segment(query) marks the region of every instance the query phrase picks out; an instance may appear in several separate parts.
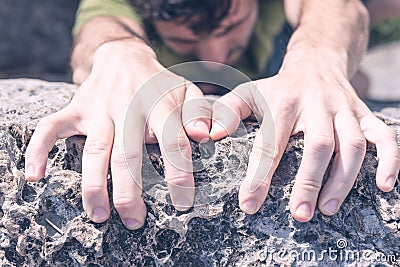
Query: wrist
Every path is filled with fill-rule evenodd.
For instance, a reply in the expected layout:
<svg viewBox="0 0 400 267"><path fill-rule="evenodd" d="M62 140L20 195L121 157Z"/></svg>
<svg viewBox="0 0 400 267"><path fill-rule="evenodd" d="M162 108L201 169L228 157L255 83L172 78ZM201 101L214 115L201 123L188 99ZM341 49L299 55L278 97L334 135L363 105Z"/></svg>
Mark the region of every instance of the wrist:
<svg viewBox="0 0 400 267"><path fill-rule="evenodd" d="M95 52L93 56L93 65L90 76L94 79L103 81L103 83L113 83L114 85L118 84L123 87L127 86L127 87L135 89L139 88L144 81L158 72L164 69L164 68L159 62L153 49L147 45L145 43L130 39L121 39L102 44Z"/></svg>
<svg viewBox="0 0 400 267"><path fill-rule="evenodd" d="M347 52L343 49L342 51L337 47L328 44L326 45L322 44L317 46L312 44L305 40L306 41L291 42L288 47L280 72L311 72L324 74L325 73L334 73L345 76L348 80L349 76L348 73L349 73L347 56Z"/></svg>
<svg viewBox="0 0 400 267"><path fill-rule="evenodd" d="M156 54L153 49L146 44L140 41L129 39L124 39L122 40L117 40L109 42L103 44L95 51L94 55L92 73L97 74L110 76L113 73L117 75L124 75L125 77L129 77L133 80L140 80L144 77L148 77L165 68L158 62Z"/></svg>
<svg viewBox="0 0 400 267"><path fill-rule="evenodd" d="M93 64L94 66L99 65L105 65L115 63L124 63L133 62L144 63L147 61L157 60L156 54L152 48L142 41L135 38L126 38L109 41L104 43L97 48L94 54Z"/></svg>
<svg viewBox="0 0 400 267"><path fill-rule="evenodd" d="M369 24L369 18L368 13L364 5L358 0L346 1L332 0L328 1L308 0L303 2L301 15L298 27L291 37L287 50L287 54L284 59L283 70L295 65L301 68L315 67L335 71L339 71L349 78L353 76L357 69L366 50L368 42Z"/></svg>
<svg viewBox="0 0 400 267"><path fill-rule="evenodd" d="M116 70L120 72L123 71L130 71L135 70L135 66L148 64L151 62L157 62L157 58L154 50L143 41L135 37L130 38L123 38L105 42L99 46L97 48L94 52L84 56L80 52L81 48L79 42L74 48L71 64L73 71L73 82L79 85L83 83L89 76L92 72L99 72L100 75L106 73L109 75ZM91 65L84 64L91 61Z"/></svg>

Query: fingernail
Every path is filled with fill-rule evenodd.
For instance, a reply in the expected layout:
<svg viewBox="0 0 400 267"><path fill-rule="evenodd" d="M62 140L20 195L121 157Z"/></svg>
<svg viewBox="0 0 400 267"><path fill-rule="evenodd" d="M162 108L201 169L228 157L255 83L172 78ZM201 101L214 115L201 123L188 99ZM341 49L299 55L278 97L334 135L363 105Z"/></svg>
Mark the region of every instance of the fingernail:
<svg viewBox="0 0 400 267"><path fill-rule="evenodd" d="M253 214L257 212L257 203L254 199L250 199L246 201L242 204L243 211L248 214Z"/></svg>
<svg viewBox="0 0 400 267"><path fill-rule="evenodd" d="M392 188L394 186L395 182L396 181L394 176L391 176L387 178L386 183L387 187Z"/></svg>
<svg viewBox="0 0 400 267"><path fill-rule="evenodd" d="M177 197L177 198L174 205L177 209L186 209L191 207L192 206L190 200L183 196L180 197Z"/></svg>
<svg viewBox="0 0 400 267"><path fill-rule="evenodd" d="M98 207L93 210L93 215L92 213L93 218L91 219L98 221L99 221L107 217L107 213L105 209L103 208Z"/></svg>
<svg viewBox="0 0 400 267"><path fill-rule="evenodd" d="M328 201L324 206L324 207L329 213L333 215L333 214L337 212L339 204L339 201L335 199L332 199Z"/></svg>
<svg viewBox="0 0 400 267"><path fill-rule="evenodd" d="M34 177L35 171L34 165L32 164L28 164L25 169L25 177Z"/></svg>
<svg viewBox="0 0 400 267"><path fill-rule="evenodd" d="M129 229L134 230L139 228L140 224L136 219L128 219L124 220L124 222L125 226Z"/></svg>
<svg viewBox="0 0 400 267"><path fill-rule="evenodd" d="M307 219L311 216L311 206L308 202L304 202L298 206L296 210L296 214L300 217Z"/></svg>
<svg viewBox="0 0 400 267"><path fill-rule="evenodd" d="M194 122L194 128L199 131L202 132L207 133L208 135L209 131L209 128L207 124L203 121L198 120Z"/></svg>

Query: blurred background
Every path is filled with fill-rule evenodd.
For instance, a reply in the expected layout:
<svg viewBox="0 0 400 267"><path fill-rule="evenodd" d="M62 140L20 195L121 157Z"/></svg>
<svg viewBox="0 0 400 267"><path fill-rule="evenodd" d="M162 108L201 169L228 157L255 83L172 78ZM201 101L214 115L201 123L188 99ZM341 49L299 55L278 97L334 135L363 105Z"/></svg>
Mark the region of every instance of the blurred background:
<svg viewBox="0 0 400 267"><path fill-rule="evenodd" d="M80 0L0 0L0 78L16 78L20 77L31 78L38 78L53 81L71 81L71 76L69 66L69 57L72 44L71 31L74 22L75 12Z"/></svg>
<svg viewBox="0 0 400 267"><path fill-rule="evenodd" d="M70 54L72 45L71 31L74 23L74 19L79 0L0 0L0 78L37 78L52 81L58 81L71 82L71 73L69 65ZM370 49L362 64L362 72L369 78L370 88L367 98L379 101L400 101L400 18L395 18L381 23L375 24L371 27L370 42Z"/></svg>

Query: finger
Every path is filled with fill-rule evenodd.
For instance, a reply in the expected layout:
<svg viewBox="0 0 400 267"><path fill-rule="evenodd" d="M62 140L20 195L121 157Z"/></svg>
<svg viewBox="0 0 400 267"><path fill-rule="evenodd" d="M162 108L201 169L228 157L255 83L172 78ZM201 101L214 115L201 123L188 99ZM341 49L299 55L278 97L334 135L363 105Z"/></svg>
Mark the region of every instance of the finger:
<svg viewBox="0 0 400 267"><path fill-rule="evenodd" d="M113 200L114 206L118 212L121 219L126 227L133 230L139 228L144 224L146 216L146 207L142 197L142 191L141 187L142 183L141 172L142 154L142 150L144 134L144 124L135 118L129 118L125 123L130 124L123 127L121 123L116 122L114 143L111 158L111 167L113 187ZM124 134L127 141L124 144L123 140Z"/></svg>
<svg viewBox="0 0 400 267"><path fill-rule="evenodd" d="M40 120L31 138L25 154L25 176L28 181L37 181L44 176L49 152L51 151L57 139L65 138L76 134L80 133L75 126L75 125L79 120L78 116L70 108L66 107L66 108Z"/></svg>
<svg viewBox="0 0 400 267"><path fill-rule="evenodd" d="M323 177L333 152L334 146L333 123L330 114L323 112L316 113L314 110L304 110L304 126L305 142L303 156L294 185L292 190L290 202L290 209L293 216L296 220L303 222L308 221L312 218L315 208ZM319 110L323 110L322 106Z"/></svg>
<svg viewBox="0 0 400 267"><path fill-rule="evenodd" d="M337 151L331 169L330 175L322 190L318 201L318 205L321 212L326 215L332 215L336 213L350 191L356 179L361 167L366 151L366 140L362 133L358 122L353 113L349 112L339 112L336 115L334 120L335 130L336 128Z"/></svg>
<svg viewBox="0 0 400 267"><path fill-rule="evenodd" d="M114 134L114 125L110 118L104 115L101 119L94 121L87 127L87 138L84 147L82 162L82 196L83 206L91 220L98 223L105 221L109 216L110 211L107 187L107 179L110 157Z"/></svg>
<svg viewBox="0 0 400 267"><path fill-rule="evenodd" d="M239 192L239 204L241 209L248 214L253 214L257 212L265 200L268 192L273 174L277 167L286 147L294 123L292 117L284 115L284 113L277 112L273 120L264 115L263 122L258 133L257 133L249 159L249 163L246 177L242 183Z"/></svg>
<svg viewBox="0 0 400 267"><path fill-rule="evenodd" d="M152 114L151 121L152 129L159 141L160 148L165 167L165 177L167 181L172 203L176 209L182 211L187 210L193 205L194 199L194 187L193 168L191 158L192 153L190 143L183 128L182 121L182 116L180 106L172 110L167 107L161 107L157 109L157 114Z"/></svg>
<svg viewBox="0 0 400 267"><path fill-rule="evenodd" d="M376 145L377 155L379 161L376 174L376 182L378 187L384 192L388 192L392 190L398 177L400 165L400 155L396 133L370 112L369 114L363 117L360 121L361 130L368 141Z"/></svg>
<svg viewBox="0 0 400 267"><path fill-rule="evenodd" d="M182 112L183 122L186 132L190 138L197 142L209 139L209 135L211 124L211 117L212 111L210 103L206 99L201 91L197 86L190 82L186 82L187 89L186 90L185 100L183 105Z"/></svg>
<svg viewBox="0 0 400 267"><path fill-rule="evenodd" d="M252 96L252 92L255 87L253 83L247 83L239 86L229 93L221 97L215 101L213 105L212 120L212 125L210 133L210 137L214 140L219 140L226 136L231 135L236 131L239 125L241 120L249 117L252 113L251 107L249 100Z"/></svg>

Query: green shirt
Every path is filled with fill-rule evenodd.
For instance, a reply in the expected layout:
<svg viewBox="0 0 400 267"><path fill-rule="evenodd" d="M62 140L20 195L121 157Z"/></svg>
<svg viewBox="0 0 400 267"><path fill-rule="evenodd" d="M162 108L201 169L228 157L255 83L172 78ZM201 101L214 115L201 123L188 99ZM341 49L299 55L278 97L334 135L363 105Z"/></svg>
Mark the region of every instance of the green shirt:
<svg viewBox="0 0 400 267"><path fill-rule="evenodd" d="M251 38L247 49L243 54L240 59L233 67L235 67L253 79L259 78L263 76L265 72L266 66L273 52L275 38L282 28L285 22L283 7L281 0L259 0L259 12L254 31ZM80 5L77 12L75 25L73 31L74 36L78 33L83 24L89 20L97 16L116 16L130 18L143 26L140 14L128 3L124 0L81 0ZM167 67L180 63L186 62L190 60L177 55L161 43L156 43L154 47L157 53L160 62Z"/></svg>

